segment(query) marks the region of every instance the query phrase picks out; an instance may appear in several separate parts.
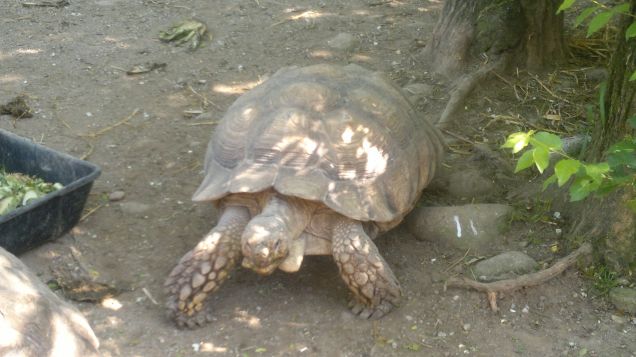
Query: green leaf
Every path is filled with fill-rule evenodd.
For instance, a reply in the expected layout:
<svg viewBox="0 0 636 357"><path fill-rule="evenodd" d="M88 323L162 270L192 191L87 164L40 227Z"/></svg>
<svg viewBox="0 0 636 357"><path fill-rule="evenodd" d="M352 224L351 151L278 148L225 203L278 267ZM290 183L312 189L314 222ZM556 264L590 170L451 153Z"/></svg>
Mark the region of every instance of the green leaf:
<svg viewBox="0 0 636 357"><path fill-rule="evenodd" d="M633 37L636 37L636 22L632 22L628 28L627 28L625 33L626 39L627 40L628 40Z"/></svg>
<svg viewBox="0 0 636 357"><path fill-rule="evenodd" d="M562 142L560 137L554 134L549 133L545 132L538 132L530 140L532 144L536 147L541 146L549 150L556 151L560 150L562 147Z"/></svg>
<svg viewBox="0 0 636 357"><path fill-rule="evenodd" d="M612 11L606 11L597 14L590 22L588 26L587 37L589 37L593 34L598 31L606 25L614 14Z"/></svg>
<svg viewBox="0 0 636 357"><path fill-rule="evenodd" d="M549 154L548 150L542 147L538 147L533 150L533 158L536 166L540 173L544 173L543 172L549 165Z"/></svg>
<svg viewBox="0 0 636 357"><path fill-rule="evenodd" d="M560 187L564 185L570 178L574 174L580 169L581 163L577 160L569 159L565 159L559 161L555 166L555 174L558 179L558 186Z"/></svg>
<svg viewBox="0 0 636 357"><path fill-rule="evenodd" d="M585 171L586 173L593 182L599 184L603 181L604 175L609 172L610 168L608 162L603 162L595 164L588 164L584 165Z"/></svg>
<svg viewBox="0 0 636 357"><path fill-rule="evenodd" d="M575 0L564 0L557 10L557 14L561 13L562 11L566 10L572 6L575 2Z"/></svg>
<svg viewBox="0 0 636 357"><path fill-rule="evenodd" d="M590 189L590 184L591 182L588 177L577 177L574 181L569 190L570 196L570 201L574 202L579 201L585 198L592 192Z"/></svg>
<svg viewBox="0 0 636 357"><path fill-rule="evenodd" d="M633 200L628 200L626 203L629 208L635 213L636 213L636 199L631 199Z"/></svg>
<svg viewBox="0 0 636 357"><path fill-rule="evenodd" d="M603 196L608 194L612 192L622 185L613 179L612 180L608 180L603 182L599 187L596 192L596 195Z"/></svg>
<svg viewBox="0 0 636 357"><path fill-rule="evenodd" d="M534 150L529 150L523 153L523 154L519 159L516 166L515 170L515 174L516 173L525 169L531 166L534 162L533 153L536 149L532 149Z"/></svg>
<svg viewBox="0 0 636 357"><path fill-rule="evenodd" d="M507 141L500 148L512 148L512 153L516 153L520 151L527 146L530 138L534 134L534 130L527 133L523 132L519 132L515 133L509 135Z"/></svg>
<svg viewBox="0 0 636 357"><path fill-rule="evenodd" d="M636 139L624 139L610 147L607 152L607 159L609 164L612 169L615 169L619 167L624 165L632 168L636 168Z"/></svg>
<svg viewBox="0 0 636 357"><path fill-rule="evenodd" d="M629 12L629 8L630 4L626 2L615 6L611 9L612 12L617 13L621 13L626 14Z"/></svg>
<svg viewBox="0 0 636 357"><path fill-rule="evenodd" d="M557 176L554 174L549 177L549 178L545 180L542 186L542 190L544 190L552 184L557 181Z"/></svg>
<svg viewBox="0 0 636 357"><path fill-rule="evenodd" d="M629 81L633 81L636 80L636 71L634 71L631 76L630 75Z"/></svg>
<svg viewBox="0 0 636 357"><path fill-rule="evenodd" d="M582 22L598 9L598 7L589 7L585 9L576 17L574 24L574 28L580 26Z"/></svg>

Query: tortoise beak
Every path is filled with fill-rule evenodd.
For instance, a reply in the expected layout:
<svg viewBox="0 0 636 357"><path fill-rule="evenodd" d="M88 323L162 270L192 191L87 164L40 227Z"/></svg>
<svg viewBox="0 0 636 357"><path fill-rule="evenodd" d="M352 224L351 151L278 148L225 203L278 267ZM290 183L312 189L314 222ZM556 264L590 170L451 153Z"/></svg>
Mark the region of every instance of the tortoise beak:
<svg viewBox="0 0 636 357"><path fill-rule="evenodd" d="M242 266L245 268L250 269L261 275L267 276L271 274L278 268L279 262L278 260L270 264L264 265L255 264L250 258L244 257L242 261Z"/></svg>

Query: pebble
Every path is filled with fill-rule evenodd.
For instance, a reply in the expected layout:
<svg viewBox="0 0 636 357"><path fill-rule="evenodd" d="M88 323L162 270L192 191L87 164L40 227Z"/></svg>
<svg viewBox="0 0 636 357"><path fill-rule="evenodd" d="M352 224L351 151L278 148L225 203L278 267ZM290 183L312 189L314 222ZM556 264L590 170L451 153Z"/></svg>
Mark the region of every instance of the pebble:
<svg viewBox="0 0 636 357"><path fill-rule="evenodd" d="M610 290L609 296L610 300L614 305L618 309L624 312L632 314L636 314L636 289L632 288L617 287Z"/></svg>
<svg viewBox="0 0 636 357"><path fill-rule="evenodd" d="M126 193L124 191L118 190L119 191L114 191L110 193L108 197L111 202L119 201L125 198Z"/></svg>
<svg viewBox="0 0 636 357"><path fill-rule="evenodd" d="M356 38L352 35L348 33L340 33L327 41L328 46L335 49L342 50L350 50L357 46L358 42Z"/></svg>
<svg viewBox="0 0 636 357"><path fill-rule="evenodd" d="M147 212L151 207L150 205L138 202L122 202L124 203L120 203L120 207L123 212L129 214L139 214Z"/></svg>
<svg viewBox="0 0 636 357"><path fill-rule="evenodd" d="M611 315L611 320L616 323L621 324L625 324L627 321L624 317L616 315L612 314L614 315Z"/></svg>
<svg viewBox="0 0 636 357"><path fill-rule="evenodd" d="M487 282L511 278L520 275L528 273L537 269L538 265L536 261L524 253L517 251L509 251L479 262L473 267L473 273L477 276L479 280Z"/></svg>

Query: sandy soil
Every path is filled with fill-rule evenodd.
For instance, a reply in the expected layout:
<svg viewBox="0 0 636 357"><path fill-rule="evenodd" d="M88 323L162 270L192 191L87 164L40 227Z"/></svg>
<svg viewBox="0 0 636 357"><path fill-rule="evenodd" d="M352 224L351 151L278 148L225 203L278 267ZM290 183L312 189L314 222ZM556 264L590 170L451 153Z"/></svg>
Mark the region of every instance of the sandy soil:
<svg viewBox="0 0 636 357"><path fill-rule="evenodd" d="M215 224L216 211L210 206L192 204L188 198L199 183L202 159L213 124L240 93L283 66L322 63L354 63L385 72L399 84L426 83L433 89L417 106L428 116L438 115L446 100L446 85L429 75L418 54L428 38L442 6L440 1L307 1L242 0L232 1L176 0L84 0L62 8L21 6L22 0L0 1L0 102L6 102L19 94L27 94L35 117L14 121L8 116L0 117L0 127L101 165L103 172L95 184L86 209L100 207L68 235L20 257L46 281L52 256L75 248L95 278L129 289L107 304L77 303L100 339L103 356L297 356L367 356L416 355L439 356L473 355L480 356L633 356L636 352L636 327L625 317L618 316L590 291L589 284L572 270L544 285L502 298L500 314L489 312L483 294L462 290L444 290L440 277L464 252L451 252L415 239L402 228L379 238L378 245L406 292L403 306L378 322L354 319L345 306L348 294L330 257L311 257L298 274L277 273L265 278L240 269L211 302L217 321L197 330L180 330L164 317L162 284L171 267ZM206 23L212 36L195 52L158 41L158 33L176 21L194 17ZM464 113L467 125L457 126L458 133L473 137L470 117L491 107L503 113L515 110L514 104L489 92L495 103L479 100ZM124 70L145 62L167 63L166 69L129 77ZM353 35L357 42L344 49L331 48L327 42L343 31ZM529 223L510 230L508 244L513 247L533 229ZM205 110L212 115L206 120L184 117L186 110ZM127 194L122 202L109 202L104 196L120 189ZM438 202L459 203L441 193L434 195ZM533 248L549 257L549 246L539 244ZM503 187L493 193L490 201L504 196ZM94 138L81 135L111 128ZM503 138L507 133L490 132L493 138ZM470 157L456 154L450 160Z"/></svg>

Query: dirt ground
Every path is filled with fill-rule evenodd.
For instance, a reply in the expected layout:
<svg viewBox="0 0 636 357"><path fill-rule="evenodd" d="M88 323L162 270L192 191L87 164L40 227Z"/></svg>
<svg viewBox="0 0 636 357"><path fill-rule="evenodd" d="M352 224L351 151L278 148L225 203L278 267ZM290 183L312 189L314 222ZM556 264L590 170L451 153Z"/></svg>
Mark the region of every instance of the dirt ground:
<svg viewBox="0 0 636 357"><path fill-rule="evenodd" d="M636 352L636 327L629 317L621 316L591 291L590 284L573 269L545 284L502 298L500 314L491 313L482 293L453 289L444 292L442 277L462 255L415 239L402 227L379 238L377 244L400 281L405 294L403 306L379 321L364 321L353 317L346 308L348 293L330 257L309 257L298 274L275 273L265 279L240 268L210 303L217 320L196 330L180 330L164 317L163 281L174 265L216 222L215 208L190 203L190 196L200 182L202 157L214 123L241 93L283 66L323 63L355 63L386 73L400 85L425 82L432 90L417 105L429 118L437 116L448 98L446 84L428 74L426 64L418 56L440 13L442 1L318 1L248 0L226 1L184 0L76 0L66 7L23 7L23 0L3 0L0 5L0 103L24 93L34 109L34 118L15 120L8 116L0 117L0 127L100 165L103 171L94 186L86 211L96 208L72 233L25 254L21 258L46 281L52 256L75 250L94 277L128 289L105 304L75 303L92 325L100 341L103 356L303 356L459 356L634 356ZM160 42L157 33L175 22L192 17L206 22L211 35L196 52ZM474 138L477 114L493 110L505 115L524 109L509 100L515 96L483 91L490 99L476 101L467 108L454 132ZM530 221L509 231L507 243L515 249L536 227ZM166 69L129 77L124 71L144 62L166 63ZM527 247L547 263L553 260L547 240L538 240ZM328 41L344 31L357 39L343 49L331 48ZM431 204L465 203L441 192L430 195ZM500 202L508 192L499 184L483 202ZM448 156L450 171L458 160L470 160L470 154L457 149ZM507 133L490 130L486 137L495 149ZM104 196L119 189L127 194L121 202L109 202ZM212 115L208 118L188 118L183 111L204 110Z"/></svg>

